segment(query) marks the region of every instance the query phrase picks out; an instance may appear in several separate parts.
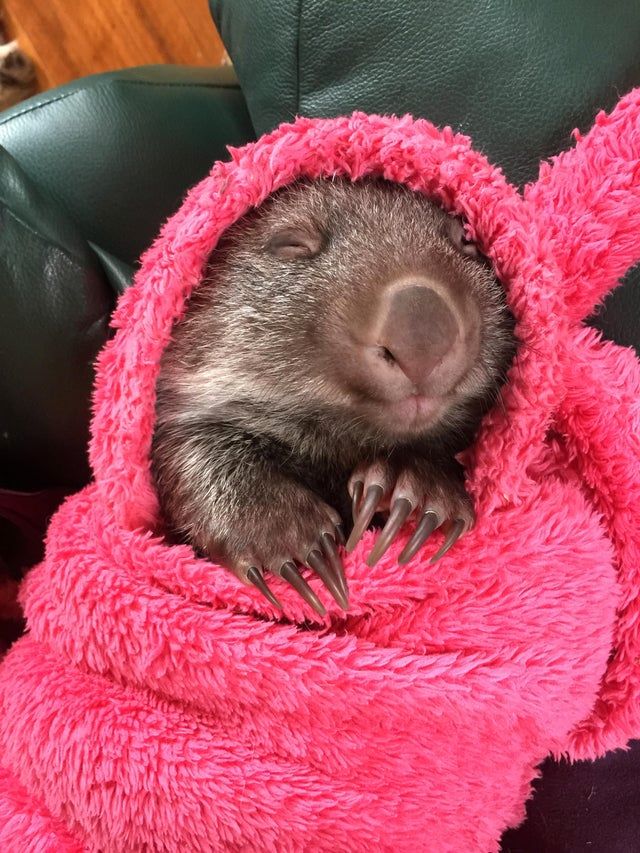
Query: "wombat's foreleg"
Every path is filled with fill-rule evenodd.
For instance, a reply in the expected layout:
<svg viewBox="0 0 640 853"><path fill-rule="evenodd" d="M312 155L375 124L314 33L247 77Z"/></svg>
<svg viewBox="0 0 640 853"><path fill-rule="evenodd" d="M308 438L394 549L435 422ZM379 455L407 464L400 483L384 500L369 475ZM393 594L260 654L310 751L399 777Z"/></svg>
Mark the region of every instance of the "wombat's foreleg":
<svg viewBox="0 0 640 853"><path fill-rule="evenodd" d="M413 516L416 521L415 531L398 558L399 563L405 563L412 558L436 529L442 528L445 533L445 540L430 562L437 560L447 552L462 534L474 525L474 513L471 501L464 487L462 468L455 460L445 458L442 462L417 458L402 459L392 456L359 466L353 473L349 481L349 492L352 497L354 525L346 546L348 551L353 550L376 513L389 510L388 519L367 559L367 564L372 567L387 550L404 524Z"/></svg>
<svg viewBox="0 0 640 853"><path fill-rule="evenodd" d="M281 606L264 579L264 570L284 578L322 616L325 612L323 605L298 570L297 564L313 569L341 607L348 608L348 590L337 547L338 542L344 542L339 514L286 470L287 450L264 436L256 435L233 425L198 421L186 423L159 425L154 438L154 472L158 491L168 524L187 539L202 554L228 568L242 581L254 585L276 606Z"/></svg>

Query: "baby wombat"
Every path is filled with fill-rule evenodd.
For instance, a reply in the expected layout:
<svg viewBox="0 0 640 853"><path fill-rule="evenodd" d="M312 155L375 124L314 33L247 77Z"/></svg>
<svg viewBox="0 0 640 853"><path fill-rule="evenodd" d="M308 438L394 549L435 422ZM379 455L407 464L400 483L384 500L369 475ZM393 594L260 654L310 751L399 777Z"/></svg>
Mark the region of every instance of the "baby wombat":
<svg viewBox="0 0 640 853"><path fill-rule="evenodd" d="M389 511L386 524L366 562L373 566L411 515L416 529L398 560L408 562L437 527L446 532L439 558L475 520L456 454L469 444L482 414L495 399L515 351L513 324L502 287L459 221L422 196L399 185L371 179L353 183L342 179L298 182L278 192L226 231L164 354L159 381L152 458L158 494L167 529L201 553L227 567L279 606L262 573L266 570L287 580L322 615L325 608L299 572L300 565L314 569L341 607L348 608L348 593L337 545L354 519L346 550L352 550L377 513Z"/></svg>

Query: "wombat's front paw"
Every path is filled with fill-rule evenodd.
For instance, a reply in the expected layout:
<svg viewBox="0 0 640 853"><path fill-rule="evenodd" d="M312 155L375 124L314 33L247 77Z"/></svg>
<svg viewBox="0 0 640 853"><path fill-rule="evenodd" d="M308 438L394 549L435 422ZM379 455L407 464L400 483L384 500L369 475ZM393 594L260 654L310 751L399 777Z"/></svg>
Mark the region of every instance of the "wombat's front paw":
<svg viewBox="0 0 640 853"><path fill-rule="evenodd" d="M445 539L441 547L431 559L433 563L446 553L463 533L473 526L475 519L471 501L465 490L461 475L454 466L440 469L424 462L399 466L387 460L380 460L371 464L358 467L351 476L348 487L352 500L354 526L346 546L347 551L352 551L377 512L389 511L386 523L367 559L367 564L372 567L386 551L406 521L415 513L416 527L413 535L399 556L399 563L405 563L412 558L435 530L441 527L445 533Z"/></svg>
<svg viewBox="0 0 640 853"><path fill-rule="evenodd" d="M204 550L208 555L230 569L242 581L258 588L269 601L282 610L280 603L267 584L263 572L267 571L286 580L315 611L322 615L326 612L320 600L302 576L296 564L310 567L321 579L338 604L344 609L348 609L348 589L336 543L344 544L340 515L302 485L288 483L272 493L263 493L260 500L240 509L237 517L226 519L226 533L209 534Z"/></svg>

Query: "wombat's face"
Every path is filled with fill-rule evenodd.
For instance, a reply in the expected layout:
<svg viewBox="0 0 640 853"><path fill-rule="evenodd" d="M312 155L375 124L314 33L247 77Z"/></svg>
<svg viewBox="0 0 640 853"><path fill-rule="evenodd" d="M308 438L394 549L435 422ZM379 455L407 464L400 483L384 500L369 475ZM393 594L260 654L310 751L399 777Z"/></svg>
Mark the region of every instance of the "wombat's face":
<svg viewBox="0 0 640 853"><path fill-rule="evenodd" d="M232 398L325 418L330 417L386 439L399 440L454 427L479 400L492 396L513 356L513 324L501 286L473 243L466 239L463 224L411 190L386 182L337 180L299 183L280 191L229 230L213 254L205 282L192 298L184 324L182 366L185 378L182 386L202 407Z"/></svg>

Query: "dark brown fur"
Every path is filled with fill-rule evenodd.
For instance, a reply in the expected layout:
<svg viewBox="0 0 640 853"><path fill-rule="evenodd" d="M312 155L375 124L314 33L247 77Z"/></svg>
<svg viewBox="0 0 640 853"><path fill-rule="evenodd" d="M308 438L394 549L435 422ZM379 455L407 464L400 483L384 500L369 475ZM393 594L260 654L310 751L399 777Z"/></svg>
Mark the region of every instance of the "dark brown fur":
<svg viewBox="0 0 640 853"><path fill-rule="evenodd" d="M284 189L230 228L213 254L205 276L164 354L158 386L157 419L153 445L153 472L168 529L245 578L248 567L255 564L277 572L283 560L303 560L320 533L339 519L350 525L348 481L354 470L381 460L396 473L409 469L452 513L467 500L453 455L469 443L482 413L494 400L514 352L513 325L501 287L486 262L461 252L460 238L452 239L452 218L427 200L402 187L372 180L355 183L340 180L299 183ZM437 280L445 301L460 307L460 316L477 317L477 351L436 417L410 425L396 416L394 406L409 393L406 377L364 357L389 356L371 337L388 283L413 276Z"/></svg>

